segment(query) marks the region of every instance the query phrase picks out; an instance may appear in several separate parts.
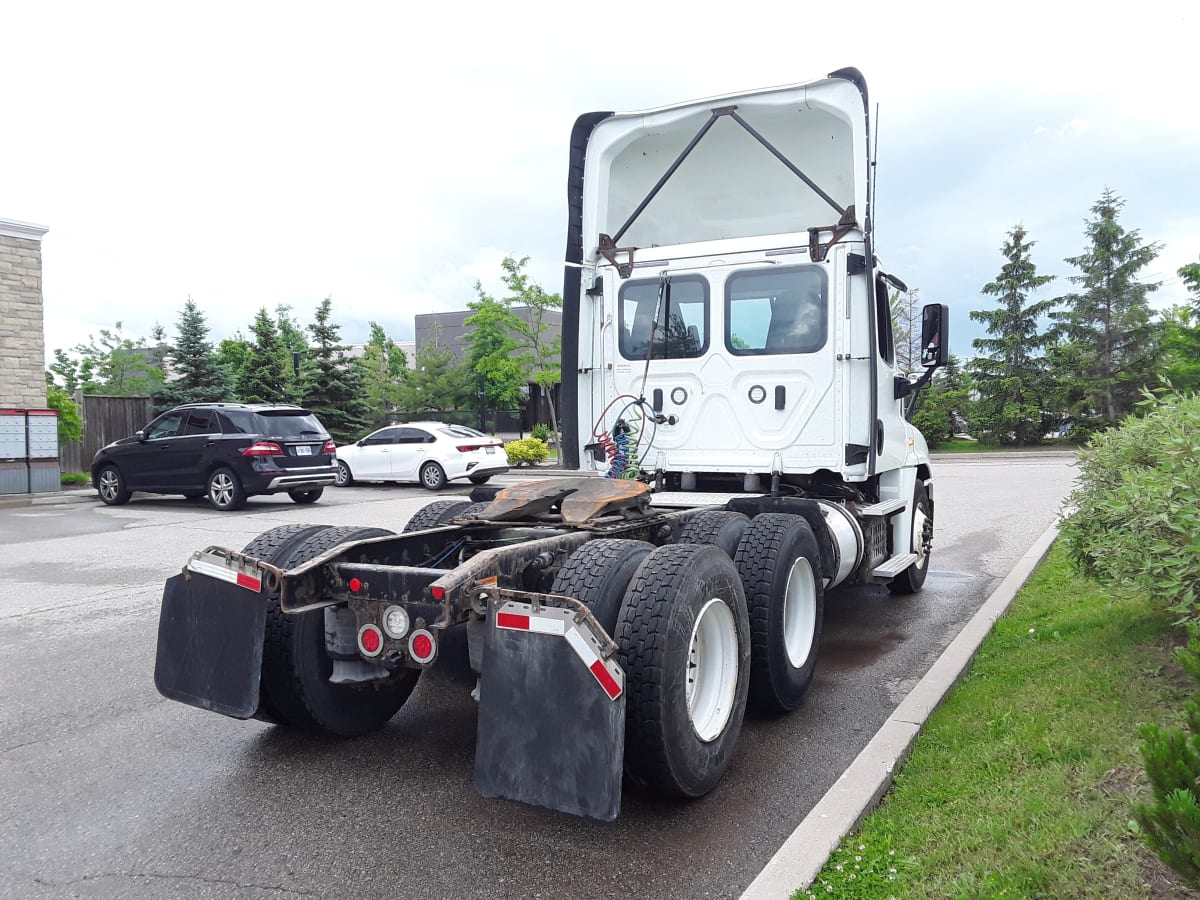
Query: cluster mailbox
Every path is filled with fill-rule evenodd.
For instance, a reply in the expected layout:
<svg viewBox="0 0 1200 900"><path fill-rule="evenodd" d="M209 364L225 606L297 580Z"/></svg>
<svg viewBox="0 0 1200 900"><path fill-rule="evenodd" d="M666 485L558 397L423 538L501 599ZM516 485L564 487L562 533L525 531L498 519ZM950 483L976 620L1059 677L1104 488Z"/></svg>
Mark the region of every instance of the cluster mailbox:
<svg viewBox="0 0 1200 900"><path fill-rule="evenodd" d="M60 490L59 453L56 410L43 409L24 410L0 408L0 494L50 492Z"/></svg>

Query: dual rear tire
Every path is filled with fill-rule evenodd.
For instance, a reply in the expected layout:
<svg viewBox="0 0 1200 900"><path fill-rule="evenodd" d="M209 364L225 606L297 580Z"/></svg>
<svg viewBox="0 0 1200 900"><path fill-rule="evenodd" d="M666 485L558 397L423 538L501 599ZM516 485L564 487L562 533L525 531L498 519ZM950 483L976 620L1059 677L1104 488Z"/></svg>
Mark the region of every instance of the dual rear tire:
<svg viewBox="0 0 1200 900"><path fill-rule="evenodd" d="M256 717L269 722L346 737L364 734L382 727L402 707L416 685L420 671L401 669L382 679L358 685L331 684L332 662L325 648L325 610L319 609L297 614L283 614L277 595L269 597L261 673L259 710ZM250 542L242 552L283 568L295 567L344 542L392 534L385 529L293 524L269 530Z"/></svg>
<svg viewBox="0 0 1200 900"><path fill-rule="evenodd" d="M773 713L795 709L812 680L823 619L823 594L817 543L809 524L799 516L766 513L752 520L736 512L712 511L697 515L684 524L678 543L657 548L640 541L601 539L582 545L561 568L550 591L582 600L619 645L617 658L626 675L625 773L633 780L661 794L691 798L711 792L729 765L748 703Z"/></svg>

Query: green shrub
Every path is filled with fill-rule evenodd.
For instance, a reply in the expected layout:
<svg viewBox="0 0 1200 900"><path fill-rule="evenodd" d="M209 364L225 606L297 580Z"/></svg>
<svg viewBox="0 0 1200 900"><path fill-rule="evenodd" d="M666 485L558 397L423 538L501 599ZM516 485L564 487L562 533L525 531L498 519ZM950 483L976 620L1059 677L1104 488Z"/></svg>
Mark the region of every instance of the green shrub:
<svg viewBox="0 0 1200 900"><path fill-rule="evenodd" d="M1061 531L1071 558L1084 572L1097 580L1141 591L1180 615L1181 620L1200 621L1197 593L1200 588L1200 398L1171 391L1142 404L1145 416L1127 419L1119 428L1095 435L1088 449L1080 453L1078 486L1066 502L1075 508Z"/></svg>
<svg viewBox="0 0 1200 900"><path fill-rule="evenodd" d="M82 472L62 472L60 475L60 483L63 485L71 485L88 484L91 480L90 474Z"/></svg>
<svg viewBox="0 0 1200 900"><path fill-rule="evenodd" d="M507 443L504 448L507 455L510 466L530 465L543 462L549 457L549 450L545 441L532 437L525 439L517 440Z"/></svg>
<svg viewBox="0 0 1200 900"><path fill-rule="evenodd" d="M1185 721L1191 737L1178 729L1146 725L1142 732L1145 742L1142 753L1154 798L1153 803L1138 806L1134 812L1148 845L1161 859L1193 887L1200 888L1200 628L1192 626L1190 646L1178 650L1177 657L1181 665L1196 681L1198 690L1193 699L1185 704Z"/></svg>
<svg viewBox="0 0 1200 900"><path fill-rule="evenodd" d="M531 430L531 438L543 441L548 443L551 435L551 430L549 426L543 423L536 423Z"/></svg>

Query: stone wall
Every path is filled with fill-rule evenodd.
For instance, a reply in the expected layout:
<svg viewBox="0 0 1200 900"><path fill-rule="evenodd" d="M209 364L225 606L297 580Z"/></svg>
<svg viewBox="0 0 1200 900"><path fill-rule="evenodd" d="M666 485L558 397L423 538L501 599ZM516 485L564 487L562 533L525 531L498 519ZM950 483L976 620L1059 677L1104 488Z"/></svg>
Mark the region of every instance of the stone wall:
<svg viewBox="0 0 1200 900"><path fill-rule="evenodd" d="M40 226L0 218L0 407L44 408L46 403L45 361L41 264L41 237L48 229Z"/></svg>

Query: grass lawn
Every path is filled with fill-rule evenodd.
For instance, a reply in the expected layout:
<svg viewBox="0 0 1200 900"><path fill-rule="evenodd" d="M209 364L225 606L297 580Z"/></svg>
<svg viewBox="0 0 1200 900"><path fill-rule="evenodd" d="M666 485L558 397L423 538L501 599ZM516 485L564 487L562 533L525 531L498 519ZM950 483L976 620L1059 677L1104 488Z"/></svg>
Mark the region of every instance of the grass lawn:
<svg viewBox="0 0 1200 900"><path fill-rule="evenodd" d="M936 447L931 447L931 452L942 453L966 453L1009 452L1031 452L1051 450L1061 450L1076 451L1080 449L1079 445L1062 440L1049 440L1042 443L1019 448L1012 446L1004 446L976 441L957 439L938 443Z"/></svg>
<svg viewBox="0 0 1200 900"><path fill-rule="evenodd" d="M1142 844L1130 811L1133 802L1150 796L1141 763L1139 725L1148 722L1180 724L1183 702L1195 688L1171 660L1171 649L1182 636L1171 629L1171 616L1155 611L1151 597L1115 597L1074 572L1057 546L986 640L969 673L927 723L891 791L856 833L846 838L809 889L794 896L885 898L1013 897L1018 898L1200 898L1200 892L1186 891Z"/></svg>

